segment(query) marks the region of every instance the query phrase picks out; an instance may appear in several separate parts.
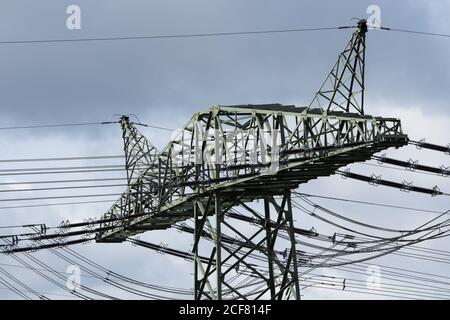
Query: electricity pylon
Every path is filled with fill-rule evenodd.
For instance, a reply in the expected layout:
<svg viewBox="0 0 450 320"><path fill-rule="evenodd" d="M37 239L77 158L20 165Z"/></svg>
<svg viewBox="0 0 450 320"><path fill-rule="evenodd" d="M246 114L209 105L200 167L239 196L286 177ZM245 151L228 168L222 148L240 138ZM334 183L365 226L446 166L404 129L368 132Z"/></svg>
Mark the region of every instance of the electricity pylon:
<svg viewBox="0 0 450 320"><path fill-rule="evenodd" d="M167 146L159 153L125 116L121 120L124 135L128 188L105 215L97 238L97 242L122 242L128 237L147 231L175 227L193 234L192 260L194 267L194 279L195 299L300 299L298 264L301 260L296 245L292 212L291 191L300 185L318 177L333 175L338 169L351 163L368 160L373 154L390 147L399 147L407 144L408 138L402 131L400 119L374 117L364 113L364 79L366 22L361 20L347 45L308 108L276 104L256 105L214 106L203 112L196 112L185 125L175 133ZM251 285L232 286L229 280L241 273L258 280ZM262 271L256 267L256 259L267 267ZM245 216L235 213L237 207L248 212ZM194 227L190 228L184 221L193 220Z"/></svg>

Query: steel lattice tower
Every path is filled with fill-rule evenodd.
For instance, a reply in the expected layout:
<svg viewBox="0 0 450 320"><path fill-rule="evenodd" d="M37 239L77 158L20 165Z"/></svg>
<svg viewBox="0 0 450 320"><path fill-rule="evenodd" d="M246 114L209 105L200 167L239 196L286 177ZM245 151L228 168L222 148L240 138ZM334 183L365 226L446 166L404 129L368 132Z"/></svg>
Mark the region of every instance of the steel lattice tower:
<svg viewBox="0 0 450 320"><path fill-rule="evenodd" d="M97 235L97 242L122 242L131 236L147 231L175 227L193 234L192 260L194 267L195 299L296 299L300 299L298 264L300 260L294 234L296 230L292 215L291 190L317 177L333 175L338 169L351 163L370 159L373 154L390 147L399 147L407 144L408 138L402 131L400 120L367 115L364 111L364 81L366 22L361 20L347 45L308 108L277 104L257 105L214 106L203 112L195 113L182 129L177 132L166 147L159 153L125 116L121 120L125 149L128 188L104 216L101 231ZM259 280L259 291L244 286L234 287L227 280L242 271ZM268 272L263 273L254 266L255 253L263 254ZM248 216L236 213L236 207L247 212ZM193 218L193 228L184 222Z"/></svg>

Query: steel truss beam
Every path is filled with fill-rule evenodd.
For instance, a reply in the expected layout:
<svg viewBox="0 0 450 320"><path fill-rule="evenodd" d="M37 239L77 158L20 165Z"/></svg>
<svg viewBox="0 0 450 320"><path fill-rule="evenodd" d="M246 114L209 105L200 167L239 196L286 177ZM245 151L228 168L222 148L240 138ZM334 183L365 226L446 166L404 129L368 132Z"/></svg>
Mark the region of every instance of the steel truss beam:
<svg viewBox="0 0 450 320"><path fill-rule="evenodd" d="M407 138L402 132L400 121L395 119L339 113L330 113L325 116L318 110L277 105L212 107L208 112L197 113L151 164L146 167L130 185L128 189L106 214L104 227L118 226L116 230L105 231L99 234L99 241L123 241L127 236L147 230L168 228L174 223L192 216L191 205L194 200L207 202L206 194L216 191L239 194L245 191L249 195L244 201L251 201L265 194L278 194L287 188L292 189L312 179L333 174L339 168L353 162L367 160L375 153L392 146L397 147L406 144Z"/></svg>

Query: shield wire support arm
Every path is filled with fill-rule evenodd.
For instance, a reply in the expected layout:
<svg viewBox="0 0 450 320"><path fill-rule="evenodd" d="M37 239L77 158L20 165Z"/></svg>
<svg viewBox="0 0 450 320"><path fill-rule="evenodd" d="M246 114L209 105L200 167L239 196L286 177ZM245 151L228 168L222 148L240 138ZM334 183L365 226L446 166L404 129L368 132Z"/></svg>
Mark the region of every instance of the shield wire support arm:
<svg viewBox="0 0 450 320"><path fill-rule="evenodd" d="M360 20L357 25L357 29L352 36L345 48L340 54L337 61L330 72L309 106L311 108L316 107L321 108L324 113L332 111L341 111L354 113L364 115L364 93L365 59L366 39L367 25L366 20Z"/></svg>

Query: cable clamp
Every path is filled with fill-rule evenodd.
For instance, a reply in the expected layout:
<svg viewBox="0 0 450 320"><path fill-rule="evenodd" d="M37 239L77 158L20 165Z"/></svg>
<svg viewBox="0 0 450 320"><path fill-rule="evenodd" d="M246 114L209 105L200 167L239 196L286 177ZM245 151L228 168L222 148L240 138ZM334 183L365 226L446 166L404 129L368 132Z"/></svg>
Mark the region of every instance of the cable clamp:
<svg viewBox="0 0 450 320"><path fill-rule="evenodd" d="M404 180L402 183L402 186L400 190L401 191L409 193L414 185L413 186L413 182L408 182Z"/></svg>
<svg viewBox="0 0 450 320"><path fill-rule="evenodd" d="M433 192L431 196L433 196L431 197L437 196L441 194L442 194L442 193L438 186L434 186L433 188Z"/></svg>
<svg viewBox="0 0 450 320"><path fill-rule="evenodd" d="M377 159L377 163L379 164L383 164L385 161L386 157L386 153L383 154L379 157Z"/></svg>
<svg viewBox="0 0 450 320"><path fill-rule="evenodd" d="M311 227L309 231L310 233L311 234L307 236L309 237L313 237L311 236L317 237L318 234L315 228L313 227L315 226Z"/></svg>
<svg viewBox="0 0 450 320"><path fill-rule="evenodd" d="M157 252L164 255L165 253L164 248L165 250L168 246L168 244L165 244L161 242L159 246L159 250L158 248Z"/></svg>
<svg viewBox="0 0 450 320"><path fill-rule="evenodd" d="M288 249L286 248L285 248L282 254L284 260L285 259L286 261Z"/></svg>
<svg viewBox="0 0 450 320"><path fill-rule="evenodd" d="M335 243L337 234L335 233L334 233L331 239L332 243L334 244Z"/></svg>
<svg viewBox="0 0 450 320"><path fill-rule="evenodd" d="M47 230L47 228L46 224L40 224L40 233L42 234L46 234Z"/></svg>
<svg viewBox="0 0 450 320"><path fill-rule="evenodd" d="M189 253L189 255L188 253L184 259L185 261L189 262L193 262L194 260L194 255L193 253Z"/></svg>
<svg viewBox="0 0 450 320"><path fill-rule="evenodd" d="M15 246L18 245L19 241L19 239L17 235L15 235L11 237L11 246Z"/></svg>
<svg viewBox="0 0 450 320"><path fill-rule="evenodd" d="M450 171L450 166L447 167L443 165L441 165L440 168L441 171L440 174L441 175L445 177L447 177L449 175Z"/></svg>
<svg viewBox="0 0 450 320"><path fill-rule="evenodd" d="M138 240L140 240L140 236L137 236L132 239L130 240L132 240L131 243L132 246L136 247L137 245L134 240L140 241Z"/></svg>
<svg viewBox="0 0 450 320"><path fill-rule="evenodd" d="M344 170L346 171L340 172L342 178L345 179L347 178L350 173L351 169L349 167L348 169Z"/></svg>
<svg viewBox="0 0 450 320"><path fill-rule="evenodd" d="M383 176L379 175L378 176L374 174L373 173L370 177L370 179L368 183L370 184L368 185L378 186L380 181L382 177Z"/></svg>
<svg viewBox="0 0 450 320"><path fill-rule="evenodd" d="M406 167L406 169L411 171L415 171L415 170L419 163L418 160L415 161L410 158L408 161L408 167Z"/></svg>
<svg viewBox="0 0 450 320"><path fill-rule="evenodd" d="M419 140L416 145L416 147L418 150L422 149L422 145L425 143L425 138L424 138L420 140Z"/></svg>

